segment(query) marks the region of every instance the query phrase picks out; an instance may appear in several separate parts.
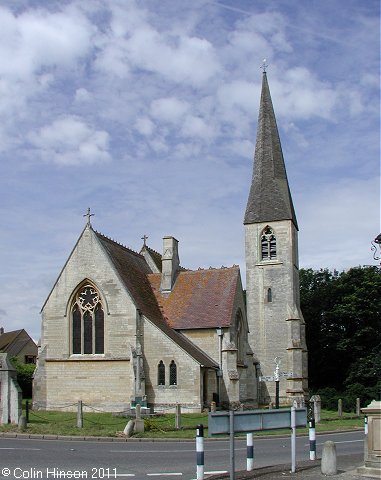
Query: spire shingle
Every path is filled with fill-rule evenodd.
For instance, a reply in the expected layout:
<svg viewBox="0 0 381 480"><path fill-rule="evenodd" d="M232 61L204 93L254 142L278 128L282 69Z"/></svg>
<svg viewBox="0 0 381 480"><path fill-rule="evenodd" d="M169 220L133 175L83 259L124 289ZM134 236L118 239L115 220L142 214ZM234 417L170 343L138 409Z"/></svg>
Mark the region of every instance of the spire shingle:
<svg viewBox="0 0 381 480"><path fill-rule="evenodd" d="M253 176L244 220L244 224L260 223L281 220L292 220L297 229L297 222L289 187L287 177L280 140L267 79L266 72L263 72L262 89L260 104L254 160Z"/></svg>

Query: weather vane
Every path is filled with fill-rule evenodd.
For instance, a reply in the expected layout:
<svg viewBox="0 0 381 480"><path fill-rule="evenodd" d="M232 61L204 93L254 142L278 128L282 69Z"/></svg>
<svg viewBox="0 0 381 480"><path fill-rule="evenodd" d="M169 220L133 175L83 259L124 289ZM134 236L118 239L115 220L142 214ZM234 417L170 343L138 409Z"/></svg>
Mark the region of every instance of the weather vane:
<svg viewBox="0 0 381 480"><path fill-rule="evenodd" d="M263 59L263 61L260 67L263 71L263 73L266 73L266 68L267 70L268 64L266 63L266 59L267 58Z"/></svg>
<svg viewBox="0 0 381 480"><path fill-rule="evenodd" d="M91 213L90 212L90 206L87 210L87 213L82 216L87 217L87 225L89 226L91 225L90 218L90 217L96 215Z"/></svg>

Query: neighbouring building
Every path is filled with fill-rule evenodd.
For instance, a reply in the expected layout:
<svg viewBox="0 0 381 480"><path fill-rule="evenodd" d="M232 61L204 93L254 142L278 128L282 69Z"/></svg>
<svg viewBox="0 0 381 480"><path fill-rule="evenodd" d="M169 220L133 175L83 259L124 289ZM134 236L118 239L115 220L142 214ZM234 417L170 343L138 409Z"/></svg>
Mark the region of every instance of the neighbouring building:
<svg viewBox="0 0 381 480"><path fill-rule="evenodd" d="M110 411L125 410L138 403L155 407L173 407L177 402L190 410L199 411L214 401L223 406L251 408L274 399L274 382L265 380L274 373L274 357L281 359L280 397L283 404L307 395L307 356L303 319L299 305L297 233L298 227L289 189L276 123L265 71L263 78L253 176L245 218L247 283L246 300L242 286L239 266L189 270L180 265L178 242L173 236L164 236L161 254L149 247L145 235L141 252L135 252L93 229L89 209L87 223L42 308L41 346L34 381L34 408L49 409L74 404L78 401Z"/></svg>
<svg viewBox="0 0 381 480"><path fill-rule="evenodd" d="M5 332L3 326L0 329L0 352L8 354L8 358L17 358L19 363L30 364L30 363L35 364L37 356L37 346L34 341L24 329L14 330L16 331Z"/></svg>

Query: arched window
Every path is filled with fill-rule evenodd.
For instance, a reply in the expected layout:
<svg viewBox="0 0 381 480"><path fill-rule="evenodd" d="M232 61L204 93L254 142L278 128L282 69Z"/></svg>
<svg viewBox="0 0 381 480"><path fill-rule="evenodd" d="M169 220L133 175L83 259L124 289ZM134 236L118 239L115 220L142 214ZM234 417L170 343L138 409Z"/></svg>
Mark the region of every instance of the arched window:
<svg viewBox="0 0 381 480"><path fill-rule="evenodd" d="M173 359L170 364L169 371L170 385L177 385L177 368L176 364Z"/></svg>
<svg viewBox="0 0 381 480"><path fill-rule="evenodd" d="M268 225L264 230L261 236L261 260L268 260L275 259L277 255L276 246L276 238L272 229Z"/></svg>
<svg viewBox="0 0 381 480"><path fill-rule="evenodd" d="M99 294L93 285L87 284L80 288L75 296L74 302L71 310L72 330L72 354L104 354L104 313Z"/></svg>
<svg viewBox="0 0 381 480"><path fill-rule="evenodd" d="M270 302L268 303L272 302L272 290L273 289L269 288L267 290L267 302Z"/></svg>
<svg viewBox="0 0 381 480"><path fill-rule="evenodd" d="M158 365L158 385L165 385L165 366L162 360L161 360Z"/></svg>

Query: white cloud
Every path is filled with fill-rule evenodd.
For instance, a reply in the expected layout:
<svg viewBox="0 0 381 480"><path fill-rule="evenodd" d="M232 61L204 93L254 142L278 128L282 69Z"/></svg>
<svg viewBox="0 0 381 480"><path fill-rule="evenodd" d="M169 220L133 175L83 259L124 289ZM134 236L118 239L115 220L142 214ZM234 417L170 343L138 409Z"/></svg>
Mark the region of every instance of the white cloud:
<svg viewBox="0 0 381 480"><path fill-rule="evenodd" d="M162 98L155 100L151 103L150 112L152 116L156 119L171 123L178 123L181 119L190 108L189 104L174 97L169 97L167 98Z"/></svg>
<svg viewBox="0 0 381 480"><path fill-rule="evenodd" d="M43 127L37 131L29 133L29 140L32 145L39 150L36 157L41 156L45 161L54 163L65 166L89 164L93 164L110 160L110 155L108 151L109 145L109 135L106 131L94 129L85 123L80 119L72 116L64 116L57 119L51 124Z"/></svg>

